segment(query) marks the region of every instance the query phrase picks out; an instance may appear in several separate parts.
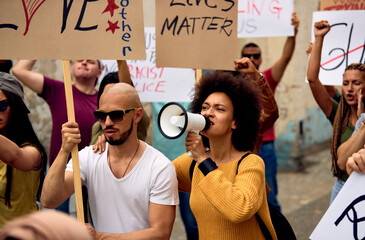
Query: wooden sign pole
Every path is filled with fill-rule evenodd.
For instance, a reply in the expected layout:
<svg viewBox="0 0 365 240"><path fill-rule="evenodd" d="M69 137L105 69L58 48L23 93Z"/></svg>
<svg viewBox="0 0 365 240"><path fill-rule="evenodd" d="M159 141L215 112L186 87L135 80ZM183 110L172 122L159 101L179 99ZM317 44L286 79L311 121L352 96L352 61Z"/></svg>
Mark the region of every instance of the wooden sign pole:
<svg viewBox="0 0 365 240"><path fill-rule="evenodd" d="M202 69L197 69L195 70L196 74L196 82L197 84L200 80L202 75Z"/></svg>
<svg viewBox="0 0 365 240"><path fill-rule="evenodd" d="M73 169L74 181L75 196L77 216L78 221L83 223L85 222L84 218L84 214L81 183L80 173L78 153L78 147L76 144L71 153ZM65 88L65 92L67 109L68 121L75 121L75 115L73 98L72 89L70 69L70 63L67 59L62 61L63 67L64 80Z"/></svg>

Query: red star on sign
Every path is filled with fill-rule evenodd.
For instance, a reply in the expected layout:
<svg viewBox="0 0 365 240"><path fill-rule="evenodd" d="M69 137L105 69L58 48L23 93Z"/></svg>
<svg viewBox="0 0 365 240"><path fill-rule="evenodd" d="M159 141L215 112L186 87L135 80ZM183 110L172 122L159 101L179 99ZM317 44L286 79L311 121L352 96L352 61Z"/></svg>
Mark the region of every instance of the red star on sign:
<svg viewBox="0 0 365 240"><path fill-rule="evenodd" d="M117 21L114 23L112 23L112 22L108 20L109 27L105 30L108 31L110 31L108 30L112 31L113 35L116 29L120 29L121 28L117 25L118 23L118 21Z"/></svg>
<svg viewBox="0 0 365 240"><path fill-rule="evenodd" d="M108 0L108 5L102 13L102 14L109 11L111 15L111 17L113 17L114 11L115 10L119 8L115 3L115 0Z"/></svg>

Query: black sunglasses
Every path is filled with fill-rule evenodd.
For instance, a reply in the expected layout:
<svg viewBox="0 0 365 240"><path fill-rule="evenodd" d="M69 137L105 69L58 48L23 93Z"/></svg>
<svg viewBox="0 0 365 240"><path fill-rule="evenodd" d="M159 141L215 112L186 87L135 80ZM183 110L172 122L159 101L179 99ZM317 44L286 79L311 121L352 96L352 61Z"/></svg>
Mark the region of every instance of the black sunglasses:
<svg viewBox="0 0 365 240"><path fill-rule="evenodd" d="M0 112L2 112L6 111L9 105L7 101L0 101Z"/></svg>
<svg viewBox="0 0 365 240"><path fill-rule="evenodd" d="M250 58L252 57L256 60L260 58L261 57L261 53L256 53L258 54L243 54L243 57Z"/></svg>
<svg viewBox="0 0 365 240"><path fill-rule="evenodd" d="M131 108L133 109L123 110L118 110L107 112L100 110L98 110L94 111L94 115L97 121L104 122L106 121L107 116L109 116L111 120L111 121L115 122L119 122L123 120L123 115L127 113L134 110L136 110L139 108Z"/></svg>

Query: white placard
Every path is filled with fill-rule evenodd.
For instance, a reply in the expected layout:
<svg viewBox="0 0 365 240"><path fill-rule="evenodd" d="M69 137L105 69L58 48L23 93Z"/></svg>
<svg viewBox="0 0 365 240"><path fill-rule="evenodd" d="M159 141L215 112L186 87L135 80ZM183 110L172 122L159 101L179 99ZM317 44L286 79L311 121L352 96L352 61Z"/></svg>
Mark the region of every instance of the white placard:
<svg viewBox="0 0 365 240"><path fill-rule="evenodd" d="M195 72L193 69L179 68L172 68L156 67L155 62L156 58L155 47L155 27L149 27L145 29L146 53L146 60L133 60L127 61L133 83L139 95L142 102L168 102L172 101L183 102L190 102L192 99L192 89L194 88L195 80ZM117 71L117 65L116 61L108 60L103 60L106 72Z"/></svg>
<svg viewBox="0 0 365 240"><path fill-rule="evenodd" d="M294 30L291 24L291 15L294 9L294 5L293 0L238 0L238 38L261 37L286 36L294 36Z"/></svg>
<svg viewBox="0 0 365 240"><path fill-rule="evenodd" d="M316 227L310 237L310 239L315 240L332 239L330 240L359 239L364 239L365 235L365 223L364 219L365 215L365 175L353 172L349 178Z"/></svg>
<svg viewBox="0 0 365 240"><path fill-rule="evenodd" d="M313 30L314 22L322 20L327 20L331 26L331 29L324 38L321 61L321 67L319 75L319 78L324 85L342 85L342 78L345 68L352 63L365 62L364 50L365 34L365 10L356 10L352 11L322 11L313 13L312 32L312 41L314 41L314 37Z"/></svg>

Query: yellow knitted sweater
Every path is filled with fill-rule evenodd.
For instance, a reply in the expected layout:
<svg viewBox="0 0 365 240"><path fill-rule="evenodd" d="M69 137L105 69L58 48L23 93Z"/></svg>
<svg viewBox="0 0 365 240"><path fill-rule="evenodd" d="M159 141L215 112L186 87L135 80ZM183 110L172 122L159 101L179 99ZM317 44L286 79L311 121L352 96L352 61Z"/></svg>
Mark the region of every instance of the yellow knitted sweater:
<svg viewBox="0 0 365 240"><path fill-rule="evenodd" d="M189 170L192 160L187 154L184 154L174 160L173 163L176 169L179 185L179 191L187 192L191 192L190 203L192 211L197 221L200 240L208 239L231 240L239 239L256 240L264 239L262 233L255 216L256 211L266 225L274 239L277 239L271 220L266 197L265 184L265 168L263 160L257 155L251 154L242 160L236 176L237 163L239 159L219 166L205 176L200 170L197 163L193 173L192 182L190 179Z"/></svg>

